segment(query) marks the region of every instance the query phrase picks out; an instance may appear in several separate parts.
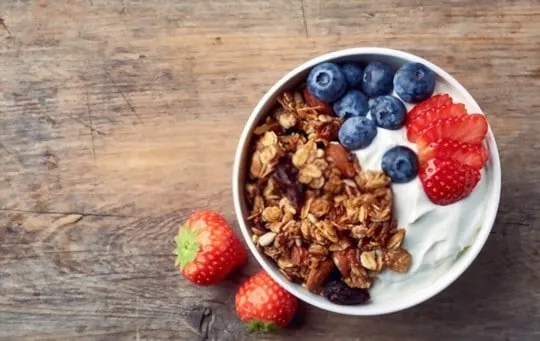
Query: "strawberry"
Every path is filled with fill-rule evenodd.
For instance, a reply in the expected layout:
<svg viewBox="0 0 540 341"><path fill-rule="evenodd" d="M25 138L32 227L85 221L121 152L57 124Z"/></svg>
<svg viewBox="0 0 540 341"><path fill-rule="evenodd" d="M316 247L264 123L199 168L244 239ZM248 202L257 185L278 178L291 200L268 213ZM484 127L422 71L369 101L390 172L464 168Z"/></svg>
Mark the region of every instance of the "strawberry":
<svg viewBox="0 0 540 341"><path fill-rule="evenodd" d="M420 168L419 176L425 192L429 199L434 203L438 205L448 205L457 202L470 194L480 179L480 175L479 171L469 166L453 160L437 158L433 158L426 161Z"/></svg>
<svg viewBox="0 0 540 341"><path fill-rule="evenodd" d="M419 149L421 150L427 147L431 143L441 138L445 138L468 143L477 144L481 143L487 134L488 126L486 119L482 114L472 114L470 115L443 118L433 122L429 123L427 127L421 132L419 137L416 142Z"/></svg>
<svg viewBox="0 0 540 341"><path fill-rule="evenodd" d="M411 109L407 115L407 122L408 122L414 119L418 116L427 111L429 111L446 106L451 105L452 103L452 98L447 94L439 94L433 96L426 100L416 105Z"/></svg>
<svg viewBox="0 0 540 341"><path fill-rule="evenodd" d="M176 248L174 252L177 256L175 265L179 267L183 275L189 280L200 285L208 285L215 284L223 280L230 271L237 266L247 261L247 253L245 247L233 232L230 226L222 216L212 211L204 210L195 213L189 217L186 223L179 228L178 234L175 238Z"/></svg>
<svg viewBox="0 0 540 341"><path fill-rule="evenodd" d="M448 117L463 116L467 114L465 107L465 105L461 103L457 103L425 111L418 115L413 119L407 122L407 137L410 142L415 142L419 136L420 132L428 126L432 122L434 122L442 118Z"/></svg>
<svg viewBox="0 0 540 341"><path fill-rule="evenodd" d="M472 144L443 138L429 144L425 149L421 151L419 157L420 163L424 163L427 159L436 158L451 159L467 165L475 169L480 170L486 163L488 156L488 150L481 144Z"/></svg>
<svg viewBox="0 0 540 341"><path fill-rule="evenodd" d="M248 279L240 288L236 295L235 302L236 311L241 320L247 323L250 331L268 332L284 327L290 323L298 307L298 300L275 282L265 271L261 271Z"/></svg>
<svg viewBox="0 0 540 341"><path fill-rule="evenodd" d="M332 115L333 111L332 106L329 104L318 99L312 94L311 94L307 88L306 86L303 91L304 99L308 106L316 109L320 114L331 115Z"/></svg>

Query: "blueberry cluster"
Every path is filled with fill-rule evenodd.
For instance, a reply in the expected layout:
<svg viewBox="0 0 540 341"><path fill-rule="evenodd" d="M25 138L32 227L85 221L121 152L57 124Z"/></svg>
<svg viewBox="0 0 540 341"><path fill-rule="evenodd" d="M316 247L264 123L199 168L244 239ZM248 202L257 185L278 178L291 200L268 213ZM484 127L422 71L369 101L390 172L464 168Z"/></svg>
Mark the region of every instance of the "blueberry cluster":
<svg viewBox="0 0 540 341"><path fill-rule="evenodd" d="M430 97L434 91L436 80L434 72L421 63L406 63L396 71L388 64L378 61L373 61L364 66L356 63L345 63L340 65L329 62L321 63L312 69L307 79L307 90L320 101L331 104L335 114L345 119L338 133L339 141L349 150L367 148L377 135L377 127L392 130L400 129L405 123L407 111L403 102L418 103ZM383 157L382 169L397 183L401 183L409 181L416 176L418 169L418 162L415 153L407 147L397 147L388 151ZM394 90L398 97L390 95ZM366 117L370 113L371 119Z"/></svg>
<svg viewBox="0 0 540 341"><path fill-rule="evenodd" d="M435 76L433 72L421 63L406 63L396 72L387 64L375 60L364 67L356 63L345 63L341 65L329 62L321 63L312 69L307 80L307 90L320 101L332 104L335 114L345 119L338 136L341 143L350 150L365 148L373 141L377 134L377 127L394 130L401 128L404 124L406 116L406 109L402 101L414 103L424 100L432 95L435 85ZM394 89L399 98L390 95ZM369 111L371 115L371 119L366 118Z"/></svg>

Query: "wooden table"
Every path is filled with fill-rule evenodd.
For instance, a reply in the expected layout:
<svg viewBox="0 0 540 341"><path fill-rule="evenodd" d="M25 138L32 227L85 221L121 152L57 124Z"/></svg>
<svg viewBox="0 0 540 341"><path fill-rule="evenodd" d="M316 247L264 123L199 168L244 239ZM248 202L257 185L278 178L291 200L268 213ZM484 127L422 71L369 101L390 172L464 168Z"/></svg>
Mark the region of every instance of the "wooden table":
<svg viewBox="0 0 540 341"><path fill-rule="evenodd" d="M0 340L303 340L307 341L474 340L540 340L540 152L540 0L423 1L267 0L206 1L148 0L3 0L0 4L0 171ZM173 266L173 237L179 224L195 209L208 208L219 211L235 223L231 194L231 173L234 151L242 126L261 95L287 71L307 59L327 51L356 46L383 46L412 51L444 67L468 88L486 112L500 147L504 175L500 210L493 233L478 259L456 283L433 299L411 310L380 317L360 318L341 316L303 305L294 326L271 336L249 336L234 314L233 299L237 285L259 268L255 261L219 286L198 289L181 278Z"/></svg>

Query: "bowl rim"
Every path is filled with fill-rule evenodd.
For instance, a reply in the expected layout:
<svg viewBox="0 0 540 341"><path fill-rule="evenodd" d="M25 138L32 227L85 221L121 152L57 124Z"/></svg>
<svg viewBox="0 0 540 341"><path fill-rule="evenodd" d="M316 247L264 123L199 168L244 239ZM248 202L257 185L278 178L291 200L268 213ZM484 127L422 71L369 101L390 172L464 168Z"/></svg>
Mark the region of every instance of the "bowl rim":
<svg viewBox="0 0 540 341"><path fill-rule="evenodd" d="M251 252L262 267L271 277L289 292L301 300L309 304L325 310L346 315L361 316L381 315L395 312L410 308L430 299L442 291L454 282L462 275L477 257L487 240L495 222L500 200L501 188L501 168L498 148L490 126L486 138L492 166L492 189L486 207L485 221L478 233L473 243L463 255L459 262L454 263L449 270L452 274L445 277L446 281L438 281L429 288L389 306L385 305L381 307L376 305L342 306L315 300L301 288L289 281L273 268L266 256L259 252L251 239L251 234L242 212L241 193L243 187L240 183L242 175L242 155L250 138L252 130L260 117L267 102L272 100L284 86L299 74L320 63L337 59L362 55L379 55L389 57L394 57L424 64L445 80L469 102L480 108L470 93L452 76L444 70L431 62L411 53L395 49L376 47L358 47L339 50L317 56L303 63L287 73L271 87L259 101L251 113L244 127L239 140L234 159L232 183L235 214L243 236Z"/></svg>

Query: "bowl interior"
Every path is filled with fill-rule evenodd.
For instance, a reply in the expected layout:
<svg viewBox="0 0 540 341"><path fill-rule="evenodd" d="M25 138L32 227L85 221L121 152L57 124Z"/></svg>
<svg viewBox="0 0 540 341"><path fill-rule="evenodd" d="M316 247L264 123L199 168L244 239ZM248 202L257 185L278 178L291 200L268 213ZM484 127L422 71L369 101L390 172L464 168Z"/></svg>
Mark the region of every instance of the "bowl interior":
<svg viewBox="0 0 540 341"><path fill-rule="evenodd" d="M242 133L235 158L233 181L233 193L236 212L242 233L252 253L264 269L281 285L294 295L306 302L322 309L349 315L378 315L398 311L418 304L430 298L445 288L464 272L476 257L486 240L493 225L499 202L501 177L499 156L495 140L490 129L486 141L490 156L489 161L485 168L485 175L488 185L488 193L485 204L485 213L483 224L473 244L464 251L446 273L432 282L418 288L399 299L386 300L383 298L367 305L353 306L337 305L320 296L311 293L297 284L288 281L278 270L276 265L268 258L259 252L251 240L251 234L248 224L245 219L248 215L248 210L244 196L244 184L246 180L249 159L248 154L252 131L267 115L275 106L277 96L284 91L293 89L305 81L310 70L313 66L325 61L343 62L350 61L365 63L376 60L388 63L396 69L406 62L420 62L431 68L437 75L437 85L436 92L449 92L455 100L465 104L469 112L482 112L479 106L469 93L456 80L443 70L435 65L419 57L401 51L378 48L354 48L330 53L313 59L301 65L287 74L272 87L259 102L253 111Z"/></svg>

